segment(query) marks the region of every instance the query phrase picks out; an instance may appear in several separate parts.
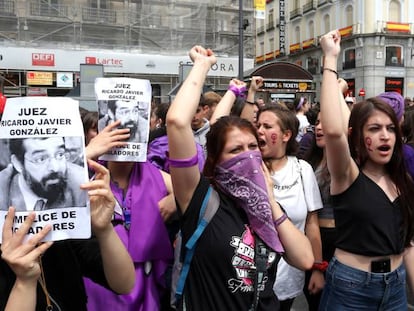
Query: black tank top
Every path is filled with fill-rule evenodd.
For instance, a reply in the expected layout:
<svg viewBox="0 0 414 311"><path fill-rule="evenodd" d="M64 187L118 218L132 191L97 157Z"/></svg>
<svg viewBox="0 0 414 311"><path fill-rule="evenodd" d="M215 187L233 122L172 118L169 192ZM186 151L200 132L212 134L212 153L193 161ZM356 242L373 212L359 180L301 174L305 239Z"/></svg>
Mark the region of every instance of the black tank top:
<svg viewBox="0 0 414 311"><path fill-rule="evenodd" d="M360 172L359 176L347 190L340 194L331 196L334 207L334 212L336 227L338 233L336 247L349 252L366 256L384 256L394 254L400 254L404 248L404 238L401 211L399 205L399 197L392 203L383 190L374 182L365 175Z"/></svg>

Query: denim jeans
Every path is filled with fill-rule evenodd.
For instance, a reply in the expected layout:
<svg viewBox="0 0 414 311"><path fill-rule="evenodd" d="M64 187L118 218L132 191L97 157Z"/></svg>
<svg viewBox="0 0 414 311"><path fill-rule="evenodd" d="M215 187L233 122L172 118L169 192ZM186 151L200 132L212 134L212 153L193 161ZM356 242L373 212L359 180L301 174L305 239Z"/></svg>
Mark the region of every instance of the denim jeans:
<svg viewBox="0 0 414 311"><path fill-rule="evenodd" d="M319 307L319 311L346 311L351 310L394 311L407 310L406 284L406 273L404 265L389 273L372 273L359 270L340 263L335 257L333 257L326 272L326 281Z"/></svg>

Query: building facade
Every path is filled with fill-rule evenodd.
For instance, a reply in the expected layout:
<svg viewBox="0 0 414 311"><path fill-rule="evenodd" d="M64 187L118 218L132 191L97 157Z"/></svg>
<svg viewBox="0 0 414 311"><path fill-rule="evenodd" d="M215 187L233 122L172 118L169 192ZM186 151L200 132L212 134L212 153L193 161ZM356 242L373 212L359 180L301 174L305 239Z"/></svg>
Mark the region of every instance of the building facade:
<svg viewBox="0 0 414 311"><path fill-rule="evenodd" d="M288 1L282 0L267 0L265 20L258 21L256 25L256 65L277 61L289 61L301 66L313 74L317 100L320 87L322 61L322 52L319 46L319 37L333 29L339 29L342 38L341 45L341 54L337 69L340 76L349 82L349 95L360 99L373 96L385 91L397 91L405 97L414 97L414 91L414 1L408 0L295 0Z"/></svg>
<svg viewBox="0 0 414 311"><path fill-rule="evenodd" d="M0 90L8 96L43 95L65 95L72 87L76 87L80 79L80 64L103 65L104 76L121 76L148 79L152 82L154 98L160 101L167 101L169 92L179 83L186 65L191 64L187 54L192 45L199 44L213 49L218 56L218 62L209 73L207 82L214 90L227 87L229 78L238 76L239 60L239 0L203 0L199 1L183 0L37 0L0 0ZM254 44L253 27L248 23L252 21L253 11L253 0L243 0L243 16L244 70L253 67L254 57Z"/></svg>

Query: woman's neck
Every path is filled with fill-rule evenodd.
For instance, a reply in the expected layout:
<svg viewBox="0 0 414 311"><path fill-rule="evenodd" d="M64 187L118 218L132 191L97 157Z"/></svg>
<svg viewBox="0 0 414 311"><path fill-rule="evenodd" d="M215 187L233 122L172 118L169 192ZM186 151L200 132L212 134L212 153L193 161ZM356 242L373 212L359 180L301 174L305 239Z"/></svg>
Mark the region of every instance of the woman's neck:
<svg viewBox="0 0 414 311"><path fill-rule="evenodd" d="M269 163L270 163L271 171L275 172L283 168L286 164L288 159L286 154L283 155L278 157L275 157L268 159Z"/></svg>
<svg viewBox="0 0 414 311"><path fill-rule="evenodd" d="M362 168L362 170L364 174L374 178L375 179L379 179L383 177L388 175L388 173L383 165L372 165L368 163Z"/></svg>
<svg viewBox="0 0 414 311"><path fill-rule="evenodd" d="M111 180L117 184L119 188L124 189L124 190L128 188L130 175L132 171L134 164L134 162L108 162L108 168L110 172L111 178Z"/></svg>

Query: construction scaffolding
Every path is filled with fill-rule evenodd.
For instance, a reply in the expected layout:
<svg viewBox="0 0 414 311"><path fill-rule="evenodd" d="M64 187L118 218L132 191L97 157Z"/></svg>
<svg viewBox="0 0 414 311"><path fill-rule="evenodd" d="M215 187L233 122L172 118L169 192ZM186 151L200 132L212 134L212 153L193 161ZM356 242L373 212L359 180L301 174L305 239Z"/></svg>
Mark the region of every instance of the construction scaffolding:
<svg viewBox="0 0 414 311"><path fill-rule="evenodd" d="M55 47L69 49L105 49L174 55L186 52L195 44L199 44L212 48L218 53L233 56L238 55L239 29L239 1L231 0L191 1L161 0L77 0L73 1L61 0L39 0L35 1L15 0L0 0L0 45ZM246 27L244 31L244 49L246 57L254 57L253 27ZM243 0L243 14L247 25L253 22L253 7L252 0Z"/></svg>

